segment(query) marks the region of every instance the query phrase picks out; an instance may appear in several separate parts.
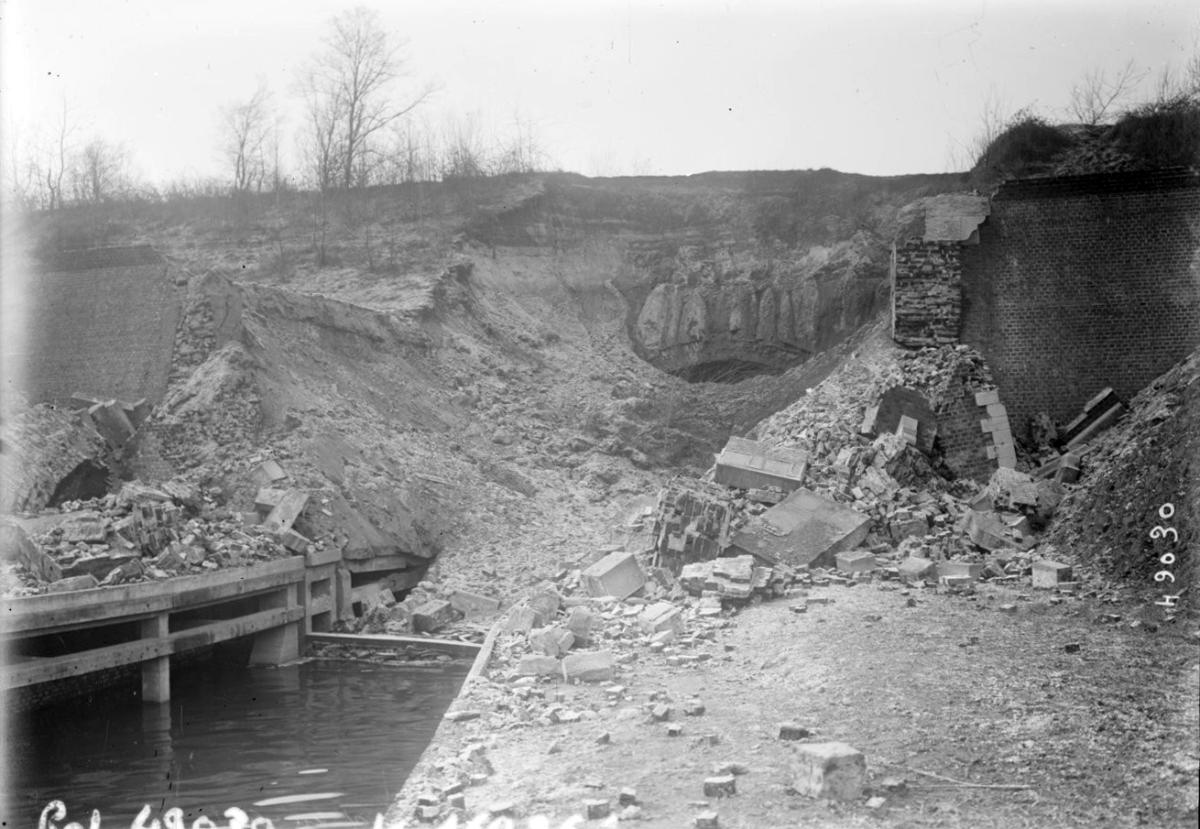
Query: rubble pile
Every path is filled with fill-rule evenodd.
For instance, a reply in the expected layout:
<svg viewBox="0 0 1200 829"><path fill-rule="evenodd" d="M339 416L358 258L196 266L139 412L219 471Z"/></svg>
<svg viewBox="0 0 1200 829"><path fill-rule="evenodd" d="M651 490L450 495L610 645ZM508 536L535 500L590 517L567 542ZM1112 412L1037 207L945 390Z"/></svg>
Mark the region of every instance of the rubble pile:
<svg viewBox="0 0 1200 829"><path fill-rule="evenodd" d="M1192 552L1200 542L1200 430L1200 348L1134 396L1123 419L1084 446L1073 449L1081 472L1079 487L1068 487L1047 538L1059 547L1079 550L1088 564L1112 577L1130 579L1152 591L1176 594L1191 583L1196 564ZM1152 574L1167 569L1177 580L1176 590L1163 590L1170 582L1156 583ZM1183 590L1183 603L1196 601L1192 591ZM1164 555L1172 565L1163 565Z"/></svg>
<svg viewBox="0 0 1200 829"><path fill-rule="evenodd" d="M137 483L126 484L119 493L93 499L63 503L59 511L49 511L28 519L8 520L4 556L6 563L6 593L18 596L106 586L206 572L220 568L242 566L292 555L270 528L246 523L244 516L218 506L214 492L171 481L157 488ZM54 566L15 566L14 545L31 545Z"/></svg>

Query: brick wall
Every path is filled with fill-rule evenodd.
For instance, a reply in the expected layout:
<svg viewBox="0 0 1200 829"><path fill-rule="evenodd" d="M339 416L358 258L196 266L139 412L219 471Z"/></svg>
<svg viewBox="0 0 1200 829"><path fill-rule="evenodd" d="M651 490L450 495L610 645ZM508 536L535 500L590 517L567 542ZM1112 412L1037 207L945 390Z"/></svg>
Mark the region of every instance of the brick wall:
<svg viewBox="0 0 1200 829"><path fill-rule="evenodd" d="M148 247L69 252L43 263L30 280L22 309L26 317L26 341L14 347L14 358L24 369L23 386L31 402L61 402L77 391L105 399L118 398L133 402L144 397L155 403L164 395L182 298L166 262Z"/></svg>
<svg viewBox="0 0 1200 829"><path fill-rule="evenodd" d="M960 244L956 242L930 242L913 239L895 247L891 271L893 338L899 344L911 347L936 346L958 342L962 301Z"/></svg>
<svg viewBox="0 0 1200 829"><path fill-rule="evenodd" d="M1002 187L993 199L991 217L980 227L980 245L961 247L963 297L961 339L984 354L1001 391L1016 436L1026 438L1029 419L1042 410L1059 422L1069 421L1093 394L1108 385L1126 400L1200 344L1200 175L1176 172L1148 174L1112 174L1014 182Z"/></svg>

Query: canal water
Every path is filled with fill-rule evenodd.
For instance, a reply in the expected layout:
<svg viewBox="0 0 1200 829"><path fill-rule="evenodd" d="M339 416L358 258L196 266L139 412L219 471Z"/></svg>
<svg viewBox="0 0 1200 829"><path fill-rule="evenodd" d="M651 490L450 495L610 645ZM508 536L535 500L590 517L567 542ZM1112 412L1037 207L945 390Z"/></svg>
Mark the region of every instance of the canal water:
<svg viewBox="0 0 1200 829"><path fill-rule="evenodd" d="M248 668L217 663L189 666L173 673L171 703L144 706L131 691L109 692L26 714L16 726L10 762L20 826L34 827L49 800L62 800L69 810L59 826L73 820L87 827L92 809L98 809L104 827L130 826L144 805L150 806L151 818L162 819L168 809L179 807L186 827L203 814L222 826L231 822L223 813L232 806L271 820L275 827L347 827L371 824L388 806L427 745L466 673L461 669L391 667L348 661L311 661L280 668Z"/></svg>

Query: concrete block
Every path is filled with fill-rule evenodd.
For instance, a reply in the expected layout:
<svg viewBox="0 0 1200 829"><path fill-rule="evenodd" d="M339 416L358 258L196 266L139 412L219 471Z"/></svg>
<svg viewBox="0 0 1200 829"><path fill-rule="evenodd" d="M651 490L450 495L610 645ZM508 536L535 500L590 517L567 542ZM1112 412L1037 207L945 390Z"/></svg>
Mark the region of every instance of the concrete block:
<svg viewBox="0 0 1200 829"><path fill-rule="evenodd" d="M1033 562L1032 569L1032 587L1037 588L1053 589L1063 583L1072 581L1072 571L1070 565L1044 559Z"/></svg>
<svg viewBox="0 0 1200 829"><path fill-rule="evenodd" d="M260 487L267 487L276 482L285 479L287 475L276 461L269 459L257 465L251 476L253 481Z"/></svg>
<svg viewBox="0 0 1200 829"><path fill-rule="evenodd" d="M657 602L646 607L639 616L639 623L644 633L653 634L664 631L671 630L678 634L683 632L683 621L681 609L670 602Z"/></svg>
<svg viewBox="0 0 1200 829"><path fill-rule="evenodd" d="M875 570L878 566L875 556L868 551L857 550L836 554L836 565L837 569L847 573L851 573Z"/></svg>
<svg viewBox="0 0 1200 829"><path fill-rule="evenodd" d="M615 669L615 660L611 651L594 651L571 654L562 659L562 675L566 681L576 680L586 682L608 681L613 678Z"/></svg>
<svg viewBox="0 0 1200 829"><path fill-rule="evenodd" d="M978 579L982 574L985 568L985 564L979 563L956 561L943 561L936 564L938 578L955 578L964 577L973 581Z"/></svg>
<svg viewBox="0 0 1200 829"><path fill-rule="evenodd" d="M263 522L263 526L269 530L276 532L290 528L306 507L309 497L307 493L297 490L288 490Z"/></svg>
<svg viewBox="0 0 1200 829"><path fill-rule="evenodd" d="M292 529L288 528L278 533L277 536L281 544L287 549L297 554L302 555L306 554L311 546L311 542L308 538Z"/></svg>
<svg viewBox="0 0 1200 829"><path fill-rule="evenodd" d="M703 792L706 797L720 798L733 796L737 794L736 783L736 777L732 774L706 778L703 782Z"/></svg>
<svg viewBox="0 0 1200 829"><path fill-rule="evenodd" d="M642 588L646 581L646 577L632 552L615 551L610 553L584 570L581 575L582 586L589 596L613 596L619 599L626 599Z"/></svg>
<svg viewBox="0 0 1200 829"><path fill-rule="evenodd" d="M267 487L264 487L259 489L255 497L255 509L265 514L269 514L282 500L287 490Z"/></svg>
<svg viewBox="0 0 1200 829"><path fill-rule="evenodd" d="M928 559L914 556L910 556L902 561L898 568L901 579L910 579L912 580L921 579L934 575L935 563Z"/></svg>
<svg viewBox="0 0 1200 829"><path fill-rule="evenodd" d="M516 670L519 675L526 676L549 676L559 674L562 668L560 660L550 656L535 654L527 654L522 656L518 663Z"/></svg>
<svg viewBox="0 0 1200 829"><path fill-rule="evenodd" d="M794 787L800 793L823 798L850 801L858 800L862 796L866 770L865 759L861 752L844 743L837 742L803 744L799 747L797 755L796 777Z"/></svg>
<svg viewBox="0 0 1200 829"><path fill-rule="evenodd" d="M454 620L455 612L449 602L442 600L433 600L425 603L413 611L413 628L418 632L435 632Z"/></svg>
<svg viewBox="0 0 1200 829"><path fill-rule="evenodd" d="M799 724L790 722L780 724L779 737L780 740L792 741L805 739L813 735L811 730Z"/></svg>
<svg viewBox="0 0 1200 829"><path fill-rule="evenodd" d="M999 403L999 395L998 390L993 389L975 393L975 401L977 406L984 407L990 405Z"/></svg>
<svg viewBox="0 0 1200 829"><path fill-rule="evenodd" d="M491 615L499 611L501 603L499 599L456 589L449 598L450 603L453 608L468 618L473 618Z"/></svg>

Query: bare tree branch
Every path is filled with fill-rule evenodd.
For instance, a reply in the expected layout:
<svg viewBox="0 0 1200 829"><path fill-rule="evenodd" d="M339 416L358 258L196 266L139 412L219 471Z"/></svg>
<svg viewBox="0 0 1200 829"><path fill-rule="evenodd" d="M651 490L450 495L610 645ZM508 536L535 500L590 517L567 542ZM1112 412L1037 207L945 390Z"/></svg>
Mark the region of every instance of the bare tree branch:
<svg viewBox="0 0 1200 829"><path fill-rule="evenodd" d="M1131 60L1110 79L1105 69L1095 69L1085 74L1082 79L1072 87L1071 98L1068 108L1071 115L1080 123L1090 126L1094 126L1103 122L1115 114L1121 102L1131 93L1133 89L1145 76L1145 72L1139 72Z"/></svg>

